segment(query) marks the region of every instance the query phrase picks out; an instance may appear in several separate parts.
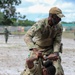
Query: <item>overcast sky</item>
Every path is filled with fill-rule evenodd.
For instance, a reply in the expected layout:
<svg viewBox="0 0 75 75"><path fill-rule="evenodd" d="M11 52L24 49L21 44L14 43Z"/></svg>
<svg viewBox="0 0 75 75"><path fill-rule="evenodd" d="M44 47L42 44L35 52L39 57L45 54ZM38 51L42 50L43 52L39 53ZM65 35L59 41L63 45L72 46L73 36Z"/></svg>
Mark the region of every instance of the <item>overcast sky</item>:
<svg viewBox="0 0 75 75"><path fill-rule="evenodd" d="M52 7L56 7L55 6L61 9L63 13L65 16L62 20L63 21L69 22L74 21L75 21L75 0L22 0L22 3L17 7L17 11L21 13L22 15L26 15L26 18L33 21L36 21L40 19L48 17L48 13L50 8Z"/></svg>

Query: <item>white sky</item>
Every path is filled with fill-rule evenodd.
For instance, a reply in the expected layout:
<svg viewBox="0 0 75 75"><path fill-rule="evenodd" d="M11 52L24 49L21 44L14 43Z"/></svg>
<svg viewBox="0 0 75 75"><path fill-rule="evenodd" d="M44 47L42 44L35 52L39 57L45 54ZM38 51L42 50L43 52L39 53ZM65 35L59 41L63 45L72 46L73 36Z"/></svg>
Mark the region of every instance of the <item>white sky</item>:
<svg viewBox="0 0 75 75"><path fill-rule="evenodd" d="M55 6L61 9L63 13L66 17L65 17L61 20L69 22L70 21L75 21L75 1L73 0L22 0L22 2L17 8L17 12L18 10L21 14L26 15L27 19L34 20L36 21L37 20L47 17L49 10L51 7L55 7ZM42 17L41 15L42 13Z"/></svg>

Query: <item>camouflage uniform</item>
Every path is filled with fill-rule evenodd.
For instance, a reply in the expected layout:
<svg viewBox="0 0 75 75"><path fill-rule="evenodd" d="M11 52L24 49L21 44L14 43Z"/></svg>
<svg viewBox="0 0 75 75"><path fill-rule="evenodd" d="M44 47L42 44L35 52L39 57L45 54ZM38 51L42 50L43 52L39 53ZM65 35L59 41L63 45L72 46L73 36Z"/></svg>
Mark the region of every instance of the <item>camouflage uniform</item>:
<svg viewBox="0 0 75 75"><path fill-rule="evenodd" d="M47 51L42 53L48 55L51 53L55 52L59 52L60 48L61 39L63 27L62 27L61 23L58 23L57 25L50 27L52 26L48 25L48 18L46 18L41 20L40 20L33 25L27 32L25 35L25 38L24 39L26 43L29 48L29 49L36 48L39 50L41 49L45 49L49 47L50 49ZM56 75L59 74L59 75L63 74L64 75L64 73L61 65L61 61L59 58L57 61L53 61L54 65L56 68ZM30 56L33 56L34 55L33 52L29 52L31 53Z"/></svg>
<svg viewBox="0 0 75 75"><path fill-rule="evenodd" d="M47 18L40 20L33 25L27 32L25 35L25 38L24 39L26 43L30 50L33 48L37 48L38 50L45 49L45 50L48 49L47 51L42 52L42 54L47 55L48 55L55 52L60 52L61 39L62 33L63 28L60 22L56 25L50 26L48 23L48 18ZM56 75L64 75L64 72L61 65L61 59L59 55L59 59L57 61L53 61L53 63L56 68ZM63 15L61 10L59 8L55 7L51 8L49 11L49 16L51 14L55 14L60 18L64 17L64 15ZM35 56L33 52L30 52L30 57ZM34 74L37 75L37 74L38 73ZM34 75L33 73L32 75Z"/></svg>
<svg viewBox="0 0 75 75"><path fill-rule="evenodd" d="M28 69L28 68L21 73L21 75L41 75L39 71L39 67L36 63L32 69Z"/></svg>

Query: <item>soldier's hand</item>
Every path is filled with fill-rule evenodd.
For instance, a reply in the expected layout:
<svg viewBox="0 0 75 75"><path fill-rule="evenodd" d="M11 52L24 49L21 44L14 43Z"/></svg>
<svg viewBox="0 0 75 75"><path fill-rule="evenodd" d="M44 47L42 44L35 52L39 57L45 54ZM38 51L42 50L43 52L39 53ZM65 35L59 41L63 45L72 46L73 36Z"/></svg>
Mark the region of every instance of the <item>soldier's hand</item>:
<svg viewBox="0 0 75 75"><path fill-rule="evenodd" d="M37 58L43 58L42 52L39 51L37 52L36 53Z"/></svg>
<svg viewBox="0 0 75 75"><path fill-rule="evenodd" d="M50 54L47 58L47 59L54 60L56 61L59 57L57 53L54 53Z"/></svg>
<svg viewBox="0 0 75 75"><path fill-rule="evenodd" d="M38 52L38 49L37 48L33 48L33 52Z"/></svg>
<svg viewBox="0 0 75 75"><path fill-rule="evenodd" d="M43 58L42 52L40 52L37 48L33 48L33 51L37 58Z"/></svg>

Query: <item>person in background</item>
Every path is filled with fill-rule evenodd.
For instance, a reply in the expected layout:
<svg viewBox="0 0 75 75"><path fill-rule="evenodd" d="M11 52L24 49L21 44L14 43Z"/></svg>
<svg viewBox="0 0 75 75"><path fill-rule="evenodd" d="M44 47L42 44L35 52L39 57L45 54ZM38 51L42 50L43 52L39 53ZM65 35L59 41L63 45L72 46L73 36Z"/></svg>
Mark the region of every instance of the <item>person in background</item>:
<svg viewBox="0 0 75 75"><path fill-rule="evenodd" d="M30 52L30 58L33 57L35 57L34 50L37 51L38 50L39 51L43 50L42 53L44 56L49 56L50 55L51 56L52 54L52 58L56 58L59 57L58 60L54 60L52 61L54 66L55 66L56 70L56 71L55 75L64 75L64 72L61 64L61 60L59 52L61 52L60 48L61 46L62 33L63 29L61 22L61 18L64 17L65 17L62 12L61 9L60 9L57 7L53 7L49 10L49 14L48 18L47 18L40 20L33 25L27 32L28 33L26 33L24 38L25 42L29 48Z"/></svg>
<svg viewBox="0 0 75 75"><path fill-rule="evenodd" d="M11 34L6 27L4 31L5 39L5 43L7 43L9 35L10 34Z"/></svg>

